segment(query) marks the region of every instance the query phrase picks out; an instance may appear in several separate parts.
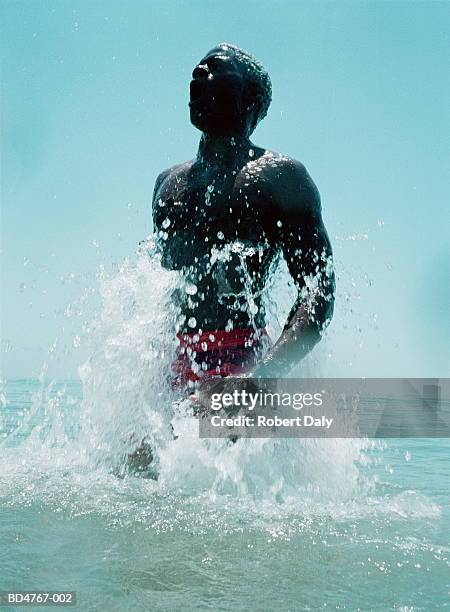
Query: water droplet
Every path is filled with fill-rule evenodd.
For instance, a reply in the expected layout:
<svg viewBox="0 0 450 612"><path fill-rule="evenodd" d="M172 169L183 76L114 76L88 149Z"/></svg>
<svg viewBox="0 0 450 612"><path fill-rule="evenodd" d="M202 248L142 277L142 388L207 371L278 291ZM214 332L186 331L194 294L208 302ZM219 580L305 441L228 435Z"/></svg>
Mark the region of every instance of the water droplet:
<svg viewBox="0 0 450 612"><path fill-rule="evenodd" d="M205 195L205 202L206 206L211 206L211 195L214 190L214 186L212 185L208 185L207 188Z"/></svg>
<svg viewBox="0 0 450 612"><path fill-rule="evenodd" d="M170 219L169 218L165 218L162 223L162 227L165 229L169 227L171 223Z"/></svg>
<svg viewBox="0 0 450 612"><path fill-rule="evenodd" d="M221 240L222 240L224 239L224 235L222 231L218 231L220 232L217 232L217 237Z"/></svg>
<svg viewBox="0 0 450 612"><path fill-rule="evenodd" d="M231 319L230 318L227 322L225 329L226 332L228 332L232 331L234 327L233 323Z"/></svg>
<svg viewBox="0 0 450 612"><path fill-rule="evenodd" d="M189 283L188 283L185 288L186 293L189 295L195 295L197 292L197 287L195 284Z"/></svg>
<svg viewBox="0 0 450 612"><path fill-rule="evenodd" d="M251 149L249 151L249 155L252 159L254 156L254 151L255 150Z"/></svg>
<svg viewBox="0 0 450 612"><path fill-rule="evenodd" d="M280 227L282 227L282 221L280 220L277 221L277 226Z"/></svg>
<svg viewBox="0 0 450 612"><path fill-rule="evenodd" d="M188 321L188 326L192 328L195 328L197 324L196 318L194 317L190 317Z"/></svg>

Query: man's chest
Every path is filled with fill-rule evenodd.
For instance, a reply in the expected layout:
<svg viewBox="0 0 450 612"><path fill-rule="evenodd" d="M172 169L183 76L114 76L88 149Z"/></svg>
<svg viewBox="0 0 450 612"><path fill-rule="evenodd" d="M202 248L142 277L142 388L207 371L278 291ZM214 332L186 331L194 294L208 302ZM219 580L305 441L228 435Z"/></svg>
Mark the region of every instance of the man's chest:
<svg viewBox="0 0 450 612"><path fill-rule="evenodd" d="M230 176L212 177L201 177L191 181L185 177L167 182L156 196L154 216L157 227L164 235L168 247L174 238L176 243L183 239L188 247L190 243L202 251L208 251L211 247L238 240L249 244L272 243L272 234L273 214L270 201L264 192L262 182L257 179L244 176L235 177L231 173Z"/></svg>

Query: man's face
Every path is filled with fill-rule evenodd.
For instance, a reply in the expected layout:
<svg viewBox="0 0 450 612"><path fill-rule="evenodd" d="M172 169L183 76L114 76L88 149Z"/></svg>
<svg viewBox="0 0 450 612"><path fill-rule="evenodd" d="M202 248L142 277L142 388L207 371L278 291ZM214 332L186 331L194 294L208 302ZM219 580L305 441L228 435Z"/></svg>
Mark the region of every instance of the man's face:
<svg viewBox="0 0 450 612"><path fill-rule="evenodd" d="M241 132L245 127L247 112L245 106L246 81L242 66L236 59L233 50L220 45L208 52L195 68L192 74L193 79L190 84L190 119L194 126L204 132L218 134L233 134Z"/></svg>

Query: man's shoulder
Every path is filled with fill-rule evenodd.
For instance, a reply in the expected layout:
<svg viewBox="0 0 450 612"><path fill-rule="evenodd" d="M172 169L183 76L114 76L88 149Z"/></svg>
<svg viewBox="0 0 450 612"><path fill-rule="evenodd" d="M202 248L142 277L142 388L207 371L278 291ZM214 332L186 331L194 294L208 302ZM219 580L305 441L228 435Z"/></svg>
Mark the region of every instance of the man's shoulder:
<svg viewBox="0 0 450 612"><path fill-rule="evenodd" d="M273 195L278 202L290 205L312 207L320 207L320 194L312 178L303 163L293 158L283 154L268 150L264 153L265 178L269 181Z"/></svg>
<svg viewBox="0 0 450 612"><path fill-rule="evenodd" d="M294 177L298 180L307 179L308 173L304 165L299 161L287 155L266 149L262 159L266 168L272 175L282 177L290 176Z"/></svg>
<svg viewBox="0 0 450 612"><path fill-rule="evenodd" d="M167 181L178 180L182 177L189 171L193 164L195 160L190 160L185 162L172 166L166 169L159 173L155 182L154 194L156 194Z"/></svg>

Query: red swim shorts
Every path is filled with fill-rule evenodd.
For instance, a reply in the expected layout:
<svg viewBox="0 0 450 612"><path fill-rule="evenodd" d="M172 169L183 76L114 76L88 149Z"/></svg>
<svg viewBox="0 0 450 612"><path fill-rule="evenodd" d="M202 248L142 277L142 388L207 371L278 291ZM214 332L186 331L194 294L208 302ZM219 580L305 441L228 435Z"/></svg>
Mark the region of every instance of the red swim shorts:
<svg viewBox="0 0 450 612"><path fill-rule="evenodd" d="M202 333L176 334L180 344L177 355L172 367L175 374L174 386L185 386L190 382L195 382L206 376L207 377L236 375L248 371L262 355L264 340L269 339L265 329L256 330L252 329L234 329L230 331L216 330L206 331Z"/></svg>

